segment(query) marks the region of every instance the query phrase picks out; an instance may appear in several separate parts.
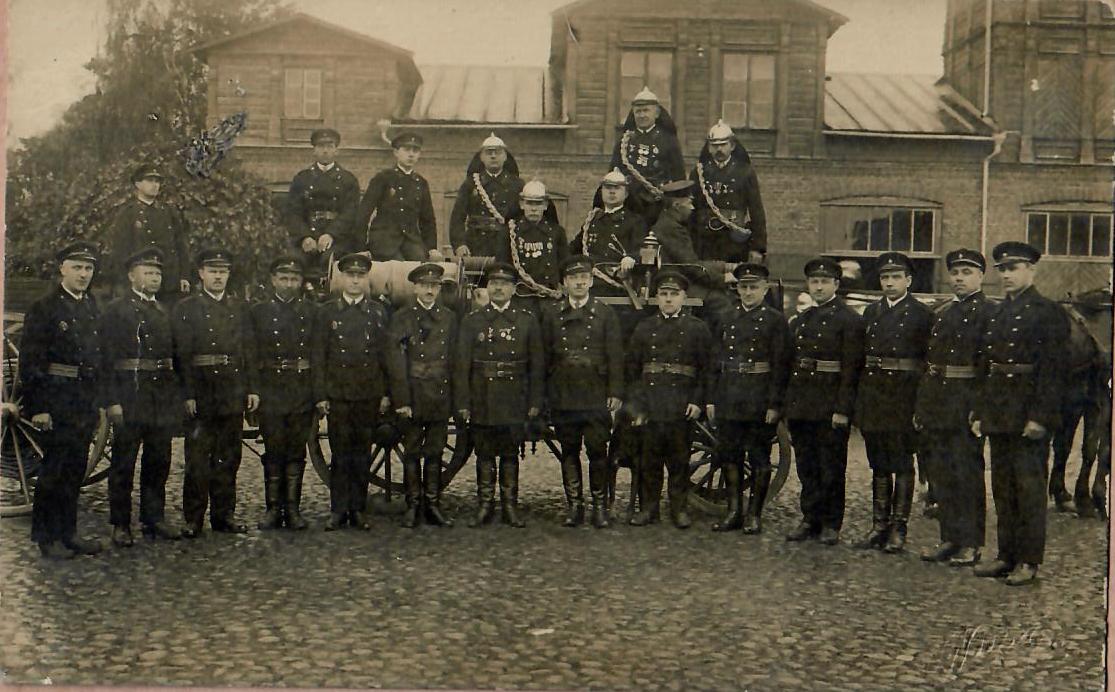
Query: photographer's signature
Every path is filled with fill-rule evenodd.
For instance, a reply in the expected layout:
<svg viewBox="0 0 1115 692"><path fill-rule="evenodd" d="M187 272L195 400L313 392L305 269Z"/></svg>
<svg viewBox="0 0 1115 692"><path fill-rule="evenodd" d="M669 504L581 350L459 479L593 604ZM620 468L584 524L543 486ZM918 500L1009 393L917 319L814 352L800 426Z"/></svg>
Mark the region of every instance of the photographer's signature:
<svg viewBox="0 0 1115 692"><path fill-rule="evenodd" d="M1056 649L1057 645L1049 633L1037 626L1022 630L997 630L980 625L965 628L958 644L952 648L949 664L949 671L954 674L962 673L966 665L995 655L1001 658L1011 651L1026 648Z"/></svg>

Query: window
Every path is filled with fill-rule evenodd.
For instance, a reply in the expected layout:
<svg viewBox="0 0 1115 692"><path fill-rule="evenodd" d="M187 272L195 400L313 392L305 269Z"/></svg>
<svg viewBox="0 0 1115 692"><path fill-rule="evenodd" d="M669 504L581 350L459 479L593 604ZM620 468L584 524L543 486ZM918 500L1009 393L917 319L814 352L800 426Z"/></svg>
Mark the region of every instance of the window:
<svg viewBox="0 0 1115 692"><path fill-rule="evenodd" d="M1112 229L1112 214L1105 213L1072 212L1029 212L1027 216L1027 242L1050 256L1083 257L1111 257Z"/></svg>
<svg viewBox="0 0 1115 692"><path fill-rule="evenodd" d="M728 53L723 56L722 75L721 117L730 125L735 128L773 129L774 123L775 56L767 54Z"/></svg>
<svg viewBox="0 0 1115 692"><path fill-rule="evenodd" d="M322 73L320 69L295 69L285 69L284 96L284 117L295 119L321 119Z"/></svg>
<svg viewBox="0 0 1115 692"><path fill-rule="evenodd" d="M669 51L635 50L623 50L621 58L619 121L624 121L630 109L631 102L635 95L646 86L657 95L661 106L672 113L673 61L673 53Z"/></svg>
<svg viewBox="0 0 1115 692"><path fill-rule="evenodd" d="M821 216L822 229L827 251L876 253L886 251L931 254L935 251L936 210L929 208L853 205L829 205L822 207Z"/></svg>

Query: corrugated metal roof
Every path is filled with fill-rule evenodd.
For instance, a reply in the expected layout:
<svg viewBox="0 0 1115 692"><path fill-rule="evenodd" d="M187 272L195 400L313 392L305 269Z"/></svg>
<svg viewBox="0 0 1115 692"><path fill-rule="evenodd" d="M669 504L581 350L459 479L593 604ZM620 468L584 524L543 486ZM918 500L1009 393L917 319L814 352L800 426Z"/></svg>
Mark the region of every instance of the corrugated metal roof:
<svg viewBox="0 0 1115 692"><path fill-rule="evenodd" d="M548 122L546 108L546 67L446 65L426 65L418 67L424 80L415 97L407 118L418 121L536 124Z"/></svg>
<svg viewBox="0 0 1115 692"><path fill-rule="evenodd" d="M825 128L836 131L931 135L964 135L989 136L993 128L981 119L977 109L952 88L933 75L831 73L825 83Z"/></svg>

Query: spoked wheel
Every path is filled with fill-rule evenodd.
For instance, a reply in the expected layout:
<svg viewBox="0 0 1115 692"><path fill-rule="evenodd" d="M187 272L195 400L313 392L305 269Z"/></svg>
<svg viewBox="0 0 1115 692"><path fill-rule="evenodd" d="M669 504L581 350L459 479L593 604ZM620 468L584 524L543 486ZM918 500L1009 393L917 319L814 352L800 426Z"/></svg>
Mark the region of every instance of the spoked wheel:
<svg viewBox="0 0 1115 692"><path fill-rule="evenodd" d="M724 513L727 502L727 489L716 453L716 440L715 431L702 422L695 424L691 441L690 472L691 491L689 495L689 505L707 514ZM792 451L789 434L784 422L780 422L776 429L776 435L771 453L772 476L767 498L768 503L778 494L787 479L792 463ZM741 485L746 490L750 482L750 466L745 463Z"/></svg>

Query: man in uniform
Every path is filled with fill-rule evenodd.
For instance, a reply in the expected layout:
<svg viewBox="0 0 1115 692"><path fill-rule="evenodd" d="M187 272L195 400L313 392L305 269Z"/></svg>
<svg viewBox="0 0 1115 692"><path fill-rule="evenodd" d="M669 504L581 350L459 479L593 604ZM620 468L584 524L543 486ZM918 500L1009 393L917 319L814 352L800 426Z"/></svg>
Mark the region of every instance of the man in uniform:
<svg viewBox="0 0 1115 692"><path fill-rule="evenodd" d="M521 215L508 222L511 261L519 277L519 282L524 285L530 295L558 300L562 295L558 287L560 283L560 265L569 255L568 243L564 229L559 224L555 207L549 198L544 183L534 179L523 186L520 196Z"/></svg>
<svg viewBox="0 0 1115 692"><path fill-rule="evenodd" d="M157 246L164 251L162 286L157 297L162 302L173 302L190 291L190 282L187 276L190 253L188 245L188 228L182 212L157 200L164 180L157 167L151 164L143 164L132 171L133 197L117 209L111 228L111 248L110 275L117 284L117 294L127 296L131 289L124 277L126 272L125 261L145 247Z"/></svg>
<svg viewBox="0 0 1115 692"><path fill-rule="evenodd" d="M615 146L610 168L620 170L628 177L633 209L642 216L647 226L653 226L662 208L663 184L685 178L684 162L675 124L667 111L661 107L657 96L646 87L633 98L631 109L624 123L620 137Z"/></svg>
<svg viewBox="0 0 1115 692"><path fill-rule="evenodd" d="M477 527L490 522L494 515L495 458L499 457L499 481L503 522L519 529L526 525L517 512L519 463L518 454L526 423L540 414L544 393L544 355L536 317L510 304L518 277L513 266L495 261L486 268L482 278L490 299L487 305L470 313L461 322L455 362L454 387L454 405L459 420L471 426L476 452L478 511L470 526Z"/></svg>
<svg viewBox="0 0 1115 692"><path fill-rule="evenodd" d="M255 362L248 364L254 370L260 396L259 423L266 451L262 456L266 511L259 523L260 530L278 529L285 524L290 529L301 530L308 527L300 512L300 504L307 442L313 432L314 401L312 391L311 361L312 332L317 310L316 304L300 296L304 270L298 256L284 256L274 259L270 266L272 294L251 307L249 312L254 342Z"/></svg>
<svg viewBox="0 0 1115 692"><path fill-rule="evenodd" d="M800 504L803 517L798 527L786 537L791 542L819 537L826 546L838 543L844 515L845 481L850 419L854 411L857 387L863 360L863 320L836 295L842 275L840 266L834 259L819 257L806 263L804 270L810 295L816 305L803 312L793 326L793 357L786 397L786 416L792 438L801 490Z"/></svg>
<svg viewBox="0 0 1115 692"><path fill-rule="evenodd" d="M574 527L584 522L584 504L582 491L581 446L586 448L589 460L589 477L593 525L598 528L608 527L608 519L605 498L608 476L608 447L612 426L612 415L620 410L624 375L623 344L619 321L610 307L594 299L589 293L593 284L592 259L583 255L575 255L564 261L561 271L567 298L542 314L542 334L547 366L547 402L561 452L561 471L567 506L567 515L563 526Z"/></svg>
<svg viewBox="0 0 1115 692"><path fill-rule="evenodd" d="M642 508L630 521L631 525L641 526L658 521L664 465L669 475L668 493L672 520L678 529L689 528L691 520L686 510L688 491L689 428L706 407L706 381L711 339L708 329L701 320L684 313L682 309L689 284L685 276L676 270L664 269L656 275L654 284L659 310L658 314L643 319L636 328L628 347L628 379L635 427L642 429L643 447L640 472Z"/></svg>
<svg viewBox="0 0 1115 692"><path fill-rule="evenodd" d="M693 213L692 182L684 179L664 184L661 188L664 196L664 206L656 221L651 227L649 235L653 235L660 244L661 262L666 263L692 263L698 260L689 230L689 219Z"/></svg>
<svg viewBox="0 0 1115 692"><path fill-rule="evenodd" d="M696 252L701 259L731 262L747 262L762 263L766 250L766 220L757 177L748 154L727 124L721 119L708 132L706 141L690 179L696 182L697 189L694 222L694 241Z"/></svg>
<svg viewBox="0 0 1115 692"><path fill-rule="evenodd" d="M396 260L423 261L437 245L436 221L428 181L414 170L420 157L423 140L418 134L406 132L398 135L391 141L397 165L379 172L370 180L359 207L355 232L357 243L353 251L370 251L373 258L379 261Z"/></svg>
<svg viewBox="0 0 1115 692"><path fill-rule="evenodd" d="M88 289L97 265L97 247L88 241L76 241L57 254L61 278L60 285L35 302L26 313L20 347L19 377L23 394L22 411L41 432L42 461L33 499L31 537L38 545L43 556L49 559L68 559L77 554L95 554L102 549L98 541L79 538L76 534L77 505L97 416L99 373L101 362L99 327L100 311Z"/></svg>
<svg viewBox="0 0 1115 692"><path fill-rule="evenodd" d="M920 456L931 469L939 504L940 544L921 553L923 561L948 562L954 566L969 566L974 564L983 545L986 513L983 441L969 430L969 418L976 394L977 359L988 313L991 307L981 289L986 265L983 255L975 250L961 248L948 253L945 258L955 299L934 320L927 348L927 368L918 387L913 425L922 433Z"/></svg>
<svg viewBox="0 0 1115 692"><path fill-rule="evenodd" d="M604 279L606 286L597 288L619 288L618 283L635 267L639 245L646 234L646 227L642 217L627 207L627 179L617 168L604 176L594 197L593 206L580 231L571 244L572 251L588 256L596 263L608 263L617 265L606 272L601 267L593 267L594 276Z"/></svg>
<svg viewBox="0 0 1115 692"><path fill-rule="evenodd" d="M336 130L324 128L314 130L309 138L313 147L314 164L296 174L289 187L284 214L284 222L289 232L292 246L300 252L307 282L313 283L321 279L327 272L326 262L331 254L343 253L355 242L353 225L360 196L359 182L355 176L335 161L341 137Z"/></svg>
<svg viewBox="0 0 1115 692"><path fill-rule="evenodd" d="M132 495L135 466L141 444L143 453L140 481L140 520L144 534L150 538L179 539L181 533L165 521L165 487L171 463L171 440L182 418L180 386L173 362L173 341L170 317L166 308L155 300L162 282L163 251L159 247L143 248L125 261L131 291L106 306L101 329L104 364L106 414L114 429L109 476L110 521L114 527L112 541L118 547L131 547L134 542L131 529Z"/></svg>
<svg viewBox="0 0 1115 692"><path fill-rule="evenodd" d="M231 263L231 254L222 248L209 248L199 253L197 262L202 291L180 302L175 308L172 319L177 367L182 379L187 414L183 508L186 526L181 534L188 539L200 536L207 505L211 502L210 525L215 532L246 533L247 526L235 520L236 479L241 459L241 434L244 413L255 411L260 400L254 386L252 346L247 306L226 292Z"/></svg>
<svg viewBox="0 0 1115 692"><path fill-rule="evenodd" d="M909 291L913 278L913 265L906 255L896 252L884 252L878 257L877 266L883 297L866 308L864 314L865 337L864 341L865 365L858 387L855 422L864 437L868 461L872 471L873 518L871 532L856 546L865 549L883 549L889 553L898 553L904 548L914 491L913 456L917 445L913 421L915 395L923 368L933 315L930 309L911 296Z"/></svg>
<svg viewBox="0 0 1115 692"><path fill-rule="evenodd" d="M480 256L493 257L501 261L509 261L509 244L506 222L517 214L519 197L523 184L516 161L507 149L504 141L493 133L483 141L480 149L470 162L465 179L459 189L450 218L450 241L457 256Z"/></svg>
<svg viewBox="0 0 1115 692"><path fill-rule="evenodd" d="M403 527L414 528L421 513L429 525L450 527L453 523L442 514L440 505L442 460L447 441L452 391L451 380L453 351L456 341L457 321L453 312L437 302L445 269L440 264L424 263L412 270L407 279L415 285L416 303L393 313L389 324L386 362L390 385L390 397L396 412L403 421L403 455L404 489L407 508L402 521Z"/></svg>
<svg viewBox="0 0 1115 692"><path fill-rule="evenodd" d="M994 561L981 561L974 570L977 577L1007 576L1007 585L1021 585L1033 582L1044 556L1046 521L1046 489L1050 435L1060 421L1064 366L1059 357L1070 334L1066 315L1057 304L1041 295L1033 284L1036 265L1042 253L1026 243L1011 241L998 244L992 252L1007 297L989 316L982 344L981 361L984 376L973 417L973 433L987 435L990 443L992 493L997 517L998 555Z"/></svg>
<svg viewBox="0 0 1115 692"><path fill-rule="evenodd" d="M324 530L332 531L348 525L370 531L370 521L366 510L373 438L380 418L388 409L386 358L386 337L387 318L382 305L367 298L368 276L372 262L366 255L351 253L341 258L337 268L342 274L342 295L321 306L314 326L311 368L313 379L313 397L320 415L328 418L331 455L330 474L330 497L331 513Z"/></svg>
<svg viewBox="0 0 1115 692"><path fill-rule="evenodd" d="M781 312L765 303L769 273L765 266L755 263L740 263L733 271L740 303L720 321L713 344L712 402L706 406L707 417L718 424L722 471L728 492L728 509L724 518L712 526L713 531L728 531L742 528L748 534L761 533L761 514L771 480L770 451L777 432L775 427L781 415L787 382L792 348L788 324ZM741 482L745 459L750 465L750 500L744 513Z"/></svg>

